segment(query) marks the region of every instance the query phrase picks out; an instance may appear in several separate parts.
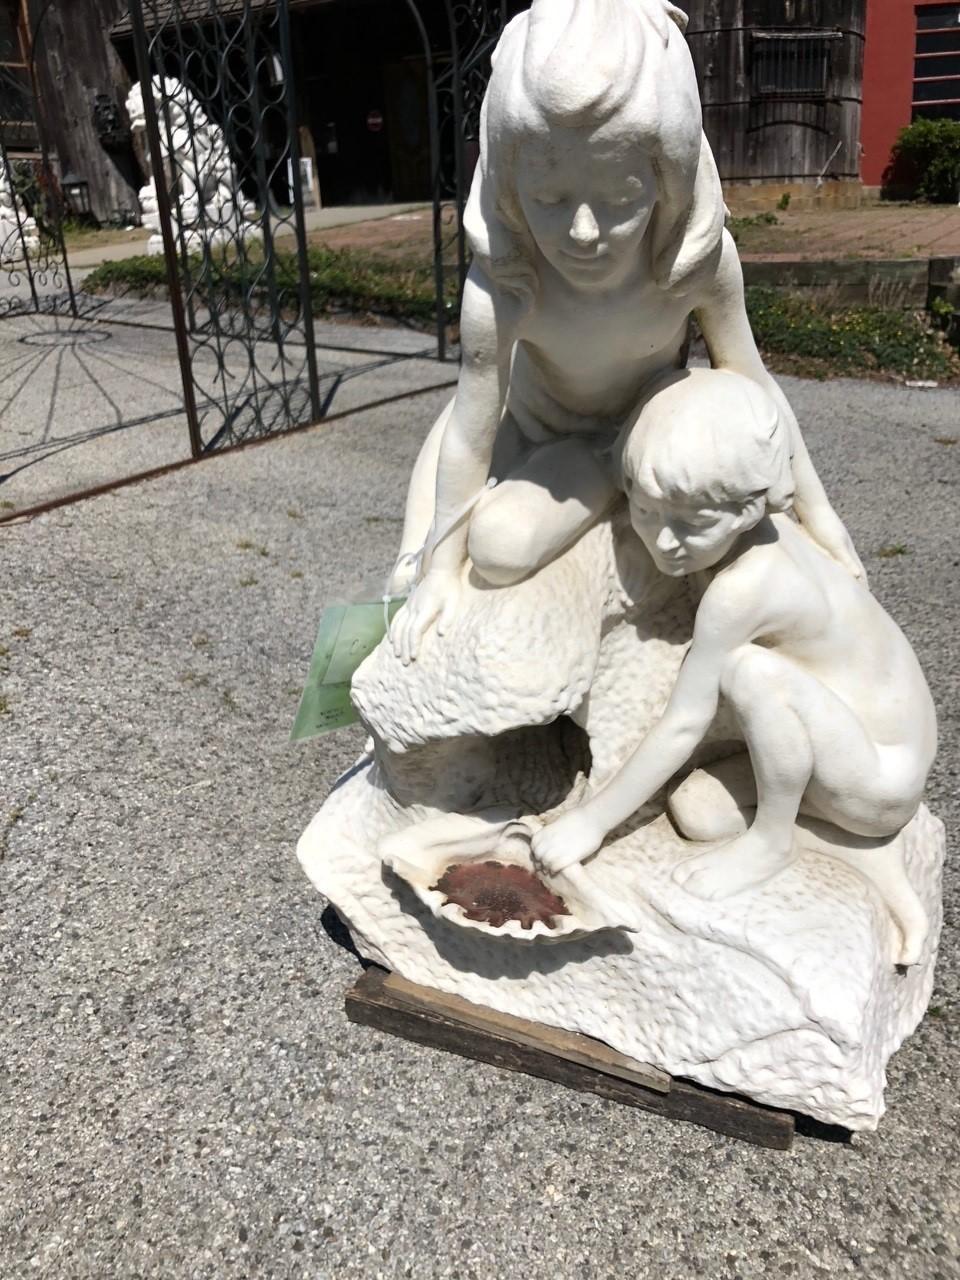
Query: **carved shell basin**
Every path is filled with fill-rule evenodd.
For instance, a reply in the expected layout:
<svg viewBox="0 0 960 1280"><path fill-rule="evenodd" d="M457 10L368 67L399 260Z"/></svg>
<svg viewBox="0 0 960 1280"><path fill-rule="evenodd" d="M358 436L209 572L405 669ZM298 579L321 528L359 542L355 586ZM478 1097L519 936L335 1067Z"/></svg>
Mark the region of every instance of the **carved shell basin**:
<svg viewBox="0 0 960 1280"><path fill-rule="evenodd" d="M528 943L551 943L570 940L605 929L629 927L623 914L590 880L589 873L579 866L548 879L533 867L529 843L537 820L506 820L496 813L485 815L454 815L409 826L382 839L379 850L383 863L408 884L434 915L459 927L477 930L496 938L506 938Z"/></svg>

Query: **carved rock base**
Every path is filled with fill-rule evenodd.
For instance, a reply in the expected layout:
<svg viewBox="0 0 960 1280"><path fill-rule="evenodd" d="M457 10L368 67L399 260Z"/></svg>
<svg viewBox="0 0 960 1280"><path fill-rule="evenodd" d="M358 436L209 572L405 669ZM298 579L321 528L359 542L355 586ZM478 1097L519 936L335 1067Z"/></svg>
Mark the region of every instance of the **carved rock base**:
<svg viewBox="0 0 960 1280"><path fill-rule="evenodd" d="M419 806L411 813L391 797L371 756L345 775L300 840L297 853L311 881L342 913L362 954L408 979L510 1014L599 1038L625 1054L681 1077L856 1130L875 1129L884 1109L885 1068L889 1058L920 1021L929 999L941 919L940 882L944 845L942 824L923 807L901 836L907 873L929 916L930 928L919 963L898 972L899 932L873 886L851 868L823 853L807 851L772 882L739 896L712 904L693 897L672 880L672 870L691 851L663 815L641 824L608 845L586 867L615 901L630 904L630 928L608 929L572 940L525 942L488 936L432 914L403 881L382 866L377 849L383 837L431 814Z"/></svg>

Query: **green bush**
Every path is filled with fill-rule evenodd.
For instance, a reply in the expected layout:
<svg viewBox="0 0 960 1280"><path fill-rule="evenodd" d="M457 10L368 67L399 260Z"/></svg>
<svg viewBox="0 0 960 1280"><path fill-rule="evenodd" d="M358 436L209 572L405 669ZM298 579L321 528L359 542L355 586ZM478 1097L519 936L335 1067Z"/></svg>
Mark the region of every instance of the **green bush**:
<svg viewBox="0 0 960 1280"><path fill-rule="evenodd" d="M83 287L85 291L94 294L115 291L121 291L148 295L156 289L166 287L167 279L165 260L163 256L136 255L122 260L106 261L89 273L84 280Z"/></svg>
<svg viewBox="0 0 960 1280"><path fill-rule="evenodd" d="M908 167L913 177L915 194L918 198L933 202L956 203L960 197L960 122L947 119L919 119L900 131L893 152L895 166Z"/></svg>
<svg viewBox="0 0 960 1280"><path fill-rule="evenodd" d="M840 308L779 291L769 286L753 286L746 289L747 309L758 345L763 352L810 362L813 371L861 376L866 372L888 373L911 379L947 380L960 375L960 361L925 315L901 310L867 306Z"/></svg>

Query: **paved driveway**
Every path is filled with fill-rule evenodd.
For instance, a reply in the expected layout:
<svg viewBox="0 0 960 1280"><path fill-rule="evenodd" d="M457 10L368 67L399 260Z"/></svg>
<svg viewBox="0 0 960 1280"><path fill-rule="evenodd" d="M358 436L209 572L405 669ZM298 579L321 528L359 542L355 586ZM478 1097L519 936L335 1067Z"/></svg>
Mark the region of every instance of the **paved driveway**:
<svg viewBox="0 0 960 1280"><path fill-rule="evenodd" d="M949 1280L959 1275L957 1227L960 1204L958 927L956 860L949 861L946 921L933 1013L891 1064L888 1113L879 1132L840 1146L804 1137L784 1156L350 1026L341 1006L357 962L324 931L323 905L294 862L294 841L362 740L351 729L293 748L286 740L321 607L383 577L397 539L406 477L430 416L443 403L441 393L397 403L0 530L0 634L4 715L0 715L0 1273L2 1277L432 1277L631 1278L831 1276ZM875 589L915 642L940 704L943 746L929 797L956 839L960 641L955 534L958 460L955 395L852 382L787 382L814 456L868 563Z"/></svg>

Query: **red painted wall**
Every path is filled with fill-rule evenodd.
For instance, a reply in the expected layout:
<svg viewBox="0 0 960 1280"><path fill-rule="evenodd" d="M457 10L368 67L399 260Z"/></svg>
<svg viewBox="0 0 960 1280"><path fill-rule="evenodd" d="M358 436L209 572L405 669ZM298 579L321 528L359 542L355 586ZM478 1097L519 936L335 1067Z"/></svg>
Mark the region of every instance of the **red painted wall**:
<svg viewBox="0 0 960 1280"><path fill-rule="evenodd" d="M863 101L861 127L861 177L864 185L879 186L890 160L891 150L899 130L911 122L913 74L917 10L943 0L868 0L864 61Z"/></svg>

